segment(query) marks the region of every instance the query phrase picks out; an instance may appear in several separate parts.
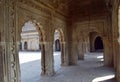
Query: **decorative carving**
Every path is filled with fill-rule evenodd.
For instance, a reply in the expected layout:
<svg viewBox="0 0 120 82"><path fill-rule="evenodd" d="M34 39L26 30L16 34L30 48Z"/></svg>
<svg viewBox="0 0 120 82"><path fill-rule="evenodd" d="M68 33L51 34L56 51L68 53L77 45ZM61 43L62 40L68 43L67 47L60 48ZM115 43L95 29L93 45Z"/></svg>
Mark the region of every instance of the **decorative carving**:
<svg viewBox="0 0 120 82"><path fill-rule="evenodd" d="M10 53L10 65L11 65L9 69L10 69L10 79L11 81L9 82L18 82L17 79L17 68L16 64L17 66L16 61L17 63L16 58L16 54L17 56L16 49L17 51L16 47L17 43L16 45L16 38L15 40L16 36L15 37L16 33L16 0L9 0L7 4L8 5L9 5L8 9L9 7L9 22L8 20L9 23L9 27L8 25L9 29L9 33L10 39L9 37L10 41L9 39L10 43L9 41Z"/></svg>
<svg viewBox="0 0 120 82"><path fill-rule="evenodd" d="M49 8L51 8L51 6L53 6L53 8L52 8L53 11L53 8L55 8L55 10L59 11L60 12L60 14L64 15L65 16L66 15L66 12L68 8L67 7L63 2L63 1L60 0L53 0L51 1L52 3L50 7L49 6L48 4L50 4L49 2L48 4L44 3L43 1L40 1L40 0L34 0L34 1L31 1L31 0L19 0L19 2L26 5L28 5L29 7L32 7L32 8L40 10L41 12L44 12L46 14L51 16L51 11L48 9L43 7L43 6L40 6L45 4L45 6L48 5L47 7ZM37 2L38 4L35 4ZM63 13L64 10L64 13ZM40 5L40 4L42 4ZM39 5L38 5L39 4Z"/></svg>

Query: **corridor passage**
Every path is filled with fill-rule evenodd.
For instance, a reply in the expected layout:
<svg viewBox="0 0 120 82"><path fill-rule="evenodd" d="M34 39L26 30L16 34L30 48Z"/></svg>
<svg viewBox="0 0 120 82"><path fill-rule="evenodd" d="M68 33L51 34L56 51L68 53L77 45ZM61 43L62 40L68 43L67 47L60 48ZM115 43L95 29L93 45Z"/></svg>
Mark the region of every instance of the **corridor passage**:
<svg viewBox="0 0 120 82"><path fill-rule="evenodd" d="M25 55L30 56L32 56L28 53L30 52L20 52L20 58L22 75L21 79L22 77L22 82L114 82L114 70L112 68L104 67L103 64L103 53L93 53L85 54L85 60L83 61L78 61L78 65L65 67L61 67L60 65L60 61L57 59L60 59L60 53L58 52L55 53L55 68L56 72L55 76L51 77L45 76L40 76L40 62L38 58L41 57L37 54L39 54L39 52L32 52L33 55L33 53L39 56L39 57L35 56L37 57L32 57L33 60L36 60L34 61L30 61L32 62L25 63L24 57Z"/></svg>

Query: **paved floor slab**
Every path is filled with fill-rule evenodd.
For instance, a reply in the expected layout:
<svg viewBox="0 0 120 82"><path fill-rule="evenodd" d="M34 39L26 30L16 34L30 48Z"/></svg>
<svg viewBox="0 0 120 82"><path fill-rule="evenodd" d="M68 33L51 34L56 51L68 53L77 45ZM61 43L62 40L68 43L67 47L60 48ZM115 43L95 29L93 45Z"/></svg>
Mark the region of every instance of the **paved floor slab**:
<svg viewBox="0 0 120 82"><path fill-rule="evenodd" d="M43 76L45 77L40 76L41 69L40 64L40 59L37 58L40 58L40 54L39 52L32 52L31 56L30 54L29 52L20 52L20 58L21 62L25 61L23 62L25 63L21 63L21 74L22 82L114 82L114 70L112 68L106 67L103 66L103 53L93 53L85 54L85 60L83 61L78 61L78 65L74 66L62 67L60 65L60 54L59 52L55 53L53 54L55 54L54 58L56 63L55 64L55 68L56 72L55 76L51 77L49 77ZM26 58L24 56L28 55L27 56L28 59L32 59L30 58L28 58L28 56L31 57L32 53L36 54L36 57L32 57L33 61L29 61L22 58ZM24 55L22 54L26 54L27 55Z"/></svg>

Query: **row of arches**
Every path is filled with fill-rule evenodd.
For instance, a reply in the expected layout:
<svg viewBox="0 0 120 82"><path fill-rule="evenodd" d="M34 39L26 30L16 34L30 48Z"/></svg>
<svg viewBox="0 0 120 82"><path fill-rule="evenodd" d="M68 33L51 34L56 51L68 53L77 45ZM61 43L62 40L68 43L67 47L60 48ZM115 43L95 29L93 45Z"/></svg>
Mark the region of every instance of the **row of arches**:
<svg viewBox="0 0 120 82"><path fill-rule="evenodd" d="M45 65L46 67L45 63L46 65L45 50L45 43L43 39L44 36L40 28L38 31L38 27L32 22L30 21L26 23L25 23L22 29L21 36L21 40L22 40L26 41L22 44L22 43L21 41L19 46L20 50L22 50L22 46L24 43L24 50L27 50L28 49L28 45L29 45L27 41L32 38L33 39L35 38L31 35L34 35L37 31L37 35L39 38L39 42L38 46L40 46L40 51L39 51L41 55L38 56L42 59L39 60L41 63L39 67L41 70L41 74L44 74L46 72L45 67L46 69ZM64 43L63 45L64 41L63 43L64 39L63 35L64 37L62 30L58 29L55 29L54 36L53 35L54 39L53 46L53 51L55 51L59 51L60 56L59 59L60 57L59 61L60 59L59 64L59 68L64 62L64 53L63 49L64 51L64 45L63 47ZM54 64L54 68L56 71L55 62L59 62L57 61L55 61L55 57L54 52L53 53ZM22 67L21 69L21 73L24 73L22 71ZM20 56L19 56L19 58L23 58ZM20 65L21 66L22 66L21 62ZM24 82L24 79L22 79L23 81ZM40 30L41 34L39 32ZM34 45L31 46L34 47ZM21 60L23 59L18 59ZM25 74L20 74L23 75ZM34 44L36 44L35 42ZM20 53L18 54L20 55ZM27 58L26 56L25 58Z"/></svg>
<svg viewBox="0 0 120 82"><path fill-rule="evenodd" d="M32 50L36 51L41 50L41 45L40 44L36 44L40 46L37 48L32 48L34 49L29 48L28 50L28 45L30 45L30 42L29 44L26 40L25 42L21 43L23 42L20 42L19 49L21 51L32 51ZM54 43L55 48L54 46L55 49L53 50L58 51L62 50L60 48L60 40L58 39L54 41L55 45Z"/></svg>

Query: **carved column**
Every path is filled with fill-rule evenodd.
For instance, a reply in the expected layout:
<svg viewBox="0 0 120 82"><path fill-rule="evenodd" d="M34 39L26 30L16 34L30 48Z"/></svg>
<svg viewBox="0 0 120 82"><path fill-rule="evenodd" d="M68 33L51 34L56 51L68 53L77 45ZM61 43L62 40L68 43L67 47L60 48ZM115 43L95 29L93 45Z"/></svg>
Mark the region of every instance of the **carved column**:
<svg viewBox="0 0 120 82"><path fill-rule="evenodd" d="M5 50L5 44L4 39L5 41L4 33L5 35L4 28L4 22L3 24L4 18L4 13L3 15L4 11L4 3L5 5L4 0L0 0L0 82L4 82L6 80L4 79L5 77L4 71L5 73L4 68L5 68L4 64Z"/></svg>
<svg viewBox="0 0 120 82"><path fill-rule="evenodd" d="M51 76L55 74L54 67L54 62L53 49L53 42L46 42L45 46L45 50L46 56L45 55L46 68L46 75Z"/></svg>
<svg viewBox="0 0 120 82"><path fill-rule="evenodd" d="M45 36L44 34L45 39L43 43L42 47L44 50L42 54L43 55L42 58L42 74L45 75L51 76L55 74L54 67L54 62L53 49L53 42L54 38L53 35L54 37L54 32L52 32L52 29L51 24L48 23L45 25L42 26L45 28ZM50 22L48 19L47 22Z"/></svg>
<svg viewBox="0 0 120 82"><path fill-rule="evenodd" d="M17 36L16 38L17 34L16 36L17 32L16 34L17 28L17 20L18 22L17 17L17 0L5 0L6 4L5 2L5 29L6 29L5 31L6 35L5 33L6 37L5 35L6 39L6 57L5 55L6 59L5 57L6 70L5 68L7 76L6 77L7 81L5 82L20 82L20 77L19 70L20 72L19 64L18 51L17 46L18 48L17 43L17 38L16 40Z"/></svg>

